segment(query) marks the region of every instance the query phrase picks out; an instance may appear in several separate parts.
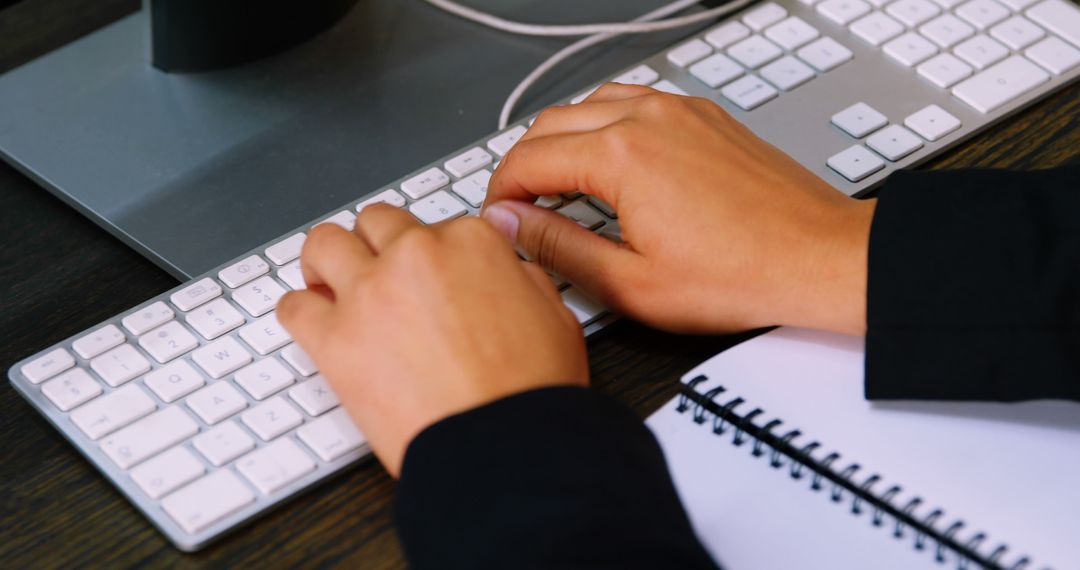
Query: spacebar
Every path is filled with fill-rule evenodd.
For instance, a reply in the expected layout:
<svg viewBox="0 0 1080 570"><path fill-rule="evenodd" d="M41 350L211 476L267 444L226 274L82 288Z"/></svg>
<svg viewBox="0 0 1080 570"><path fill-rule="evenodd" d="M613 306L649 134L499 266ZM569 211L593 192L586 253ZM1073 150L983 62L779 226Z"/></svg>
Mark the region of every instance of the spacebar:
<svg viewBox="0 0 1080 570"><path fill-rule="evenodd" d="M957 85L952 91L955 96L982 113L988 113L1049 79L1049 75L1035 64L1020 56L1013 56L981 72Z"/></svg>

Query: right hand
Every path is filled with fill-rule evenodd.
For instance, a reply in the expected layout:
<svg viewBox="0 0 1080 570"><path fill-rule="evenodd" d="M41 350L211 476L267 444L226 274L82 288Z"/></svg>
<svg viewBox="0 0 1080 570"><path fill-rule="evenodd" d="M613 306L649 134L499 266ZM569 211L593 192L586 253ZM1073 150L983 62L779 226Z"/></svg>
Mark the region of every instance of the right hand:
<svg viewBox="0 0 1080 570"><path fill-rule="evenodd" d="M774 147L760 139L716 105L706 99L676 96L641 87L608 83L581 104L547 109L501 163L490 183L483 216L548 270L561 274L612 309L664 329L685 332L727 332L773 325L792 325L856 334L866 330L867 249L874 202L849 199ZM530 204L539 196L577 191L605 200L618 212L624 243L619 245L584 229L568 219Z"/></svg>

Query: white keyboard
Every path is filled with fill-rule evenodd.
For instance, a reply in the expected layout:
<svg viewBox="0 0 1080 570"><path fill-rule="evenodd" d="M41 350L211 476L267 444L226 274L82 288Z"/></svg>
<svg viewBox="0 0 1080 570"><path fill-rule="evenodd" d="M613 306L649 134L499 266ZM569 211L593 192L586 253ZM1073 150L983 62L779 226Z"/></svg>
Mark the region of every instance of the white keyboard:
<svg viewBox="0 0 1080 570"><path fill-rule="evenodd" d="M275 303L288 290L304 287L298 260L307 229L321 222L352 228L357 210L377 201L404 208L426 224L477 214L496 164L526 131L527 121L479 141L283 236L102 324L15 364L8 373L14 386L47 418L180 549L193 550L369 454L368 446L309 357L296 345L274 317ZM1066 0L782 0L758 5L613 77L617 81L713 99L750 128L848 195L865 193L894 170L921 162L1080 76L1080 9ZM619 239L618 219L608 204L577 194L542 199L538 202L607 237ZM556 275L551 278L588 334L602 328L615 317ZM582 101L595 87L572 98Z"/></svg>

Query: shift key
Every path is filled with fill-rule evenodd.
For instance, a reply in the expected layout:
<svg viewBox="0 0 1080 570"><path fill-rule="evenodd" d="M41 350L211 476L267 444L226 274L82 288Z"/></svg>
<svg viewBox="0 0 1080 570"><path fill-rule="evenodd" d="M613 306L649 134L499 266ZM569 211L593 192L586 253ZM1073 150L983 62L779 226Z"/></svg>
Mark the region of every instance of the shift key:
<svg viewBox="0 0 1080 570"><path fill-rule="evenodd" d="M1049 74L1022 56L1013 56L993 66L958 84L952 91L955 96L982 113L991 112L1049 79Z"/></svg>

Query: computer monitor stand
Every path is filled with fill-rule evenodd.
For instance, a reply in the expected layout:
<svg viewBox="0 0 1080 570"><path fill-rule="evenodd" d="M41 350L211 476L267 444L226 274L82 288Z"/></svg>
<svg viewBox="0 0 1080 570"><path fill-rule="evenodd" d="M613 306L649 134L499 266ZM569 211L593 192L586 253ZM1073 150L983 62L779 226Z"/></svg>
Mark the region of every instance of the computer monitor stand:
<svg viewBox="0 0 1080 570"><path fill-rule="evenodd" d="M493 130L503 99L525 73L569 40L512 36L457 19L416 0L362 0L341 22L316 38L279 55L223 71L167 75L147 63L144 12L137 13L0 76L0 156L181 280L197 275L329 210L371 191ZM529 103L533 108L582 89L601 76L649 55L688 31L620 40L616 49L599 49L560 68L556 76L541 84ZM531 21L559 23L629 19L669 0L620 0L606 3L575 0L472 0L470 5Z"/></svg>

